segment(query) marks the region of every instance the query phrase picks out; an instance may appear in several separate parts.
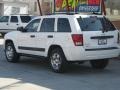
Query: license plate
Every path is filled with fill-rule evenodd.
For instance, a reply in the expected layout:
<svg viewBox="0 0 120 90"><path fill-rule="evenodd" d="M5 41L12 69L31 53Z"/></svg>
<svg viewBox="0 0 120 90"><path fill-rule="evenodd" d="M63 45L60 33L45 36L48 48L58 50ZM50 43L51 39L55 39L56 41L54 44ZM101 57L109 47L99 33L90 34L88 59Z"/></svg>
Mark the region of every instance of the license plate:
<svg viewBox="0 0 120 90"><path fill-rule="evenodd" d="M99 39L98 41L98 45L106 45L107 43L107 39Z"/></svg>

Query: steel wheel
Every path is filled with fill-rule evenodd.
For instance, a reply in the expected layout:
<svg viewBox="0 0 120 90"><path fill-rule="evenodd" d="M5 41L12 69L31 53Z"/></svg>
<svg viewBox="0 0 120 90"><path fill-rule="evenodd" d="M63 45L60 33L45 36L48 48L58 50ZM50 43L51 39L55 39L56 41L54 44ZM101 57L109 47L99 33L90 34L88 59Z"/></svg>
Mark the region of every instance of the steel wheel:
<svg viewBox="0 0 120 90"><path fill-rule="evenodd" d="M55 48L57 49L52 50L50 56L49 57L50 65L53 71L59 73L64 72L67 66L67 62L63 52L60 48Z"/></svg>
<svg viewBox="0 0 120 90"><path fill-rule="evenodd" d="M6 49L6 55L8 59L8 60L12 60L12 59L14 55L14 51L12 47L13 46L7 46Z"/></svg>
<svg viewBox="0 0 120 90"><path fill-rule="evenodd" d="M6 44L5 47L5 54L8 62L13 62L14 63L19 61L19 55L16 51L12 42L10 42Z"/></svg>
<svg viewBox="0 0 120 90"><path fill-rule="evenodd" d="M51 64L54 69L57 70L60 68L62 61L60 55L58 53L54 53L50 58L51 58Z"/></svg>

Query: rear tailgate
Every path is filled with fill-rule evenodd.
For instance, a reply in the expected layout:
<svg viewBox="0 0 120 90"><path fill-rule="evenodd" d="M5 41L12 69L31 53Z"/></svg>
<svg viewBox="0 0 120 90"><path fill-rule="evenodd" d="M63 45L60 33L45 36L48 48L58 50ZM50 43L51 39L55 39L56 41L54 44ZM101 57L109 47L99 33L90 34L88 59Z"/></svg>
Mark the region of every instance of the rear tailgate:
<svg viewBox="0 0 120 90"><path fill-rule="evenodd" d="M117 49L117 42L118 36L118 32L114 26L109 20L104 17L90 16L86 17L81 17L77 18L79 24L82 32L83 34L84 48L87 50L100 50L113 49Z"/></svg>
<svg viewBox="0 0 120 90"><path fill-rule="evenodd" d="M115 49L117 46L117 39L118 35L117 37L118 33L117 31L111 31L103 33L100 31L95 31L97 32L93 31L89 31L91 32L85 31L83 32L84 42L84 48L87 50L102 50L111 49Z"/></svg>

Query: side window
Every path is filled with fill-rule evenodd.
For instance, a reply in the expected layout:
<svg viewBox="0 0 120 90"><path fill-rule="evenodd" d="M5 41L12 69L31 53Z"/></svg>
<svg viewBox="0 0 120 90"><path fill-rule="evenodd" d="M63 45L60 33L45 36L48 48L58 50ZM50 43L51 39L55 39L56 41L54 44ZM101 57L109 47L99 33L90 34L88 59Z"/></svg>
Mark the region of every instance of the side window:
<svg viewBox="0 0 120 90"><path fill-rule="evenodd" d="M71 32L71 29L69 21L67 18L59 18L58 20L57 27L57 31L60 32Z"/></svg>
<svg viewBox="0 0 120 90"><path fill-rule="evenodd" d="M35 20L34 20L28 24L25 28L27 31L28 32L37 32L38 26L39 28L40 20L41 19L37 19Z"/></svg>
<svg viewBox="0 0 120 90"><path fill-rule="evenodd" d="M0 17L0 22L8 22L9 18L9 16L4 16Z"/></svg>
<svg viewBox="0 0 120 90"><path fill-rule="evenodd" d="M28 23L31 19L31 17L29 16L20 16L22 23Z"/></svg>
<svg viewBox="0 0 120 90"><path fill-rule="evenodd" d="M11 16L11 18L10 22L14 23L18 23L18 17L16 16Z"/></svg>
<svg viewBox="0 0 120 90"><path fill-rule="evenodd" d="M54 28L55 18L44 18L41 25L40 32L54 32Z"/></svg>

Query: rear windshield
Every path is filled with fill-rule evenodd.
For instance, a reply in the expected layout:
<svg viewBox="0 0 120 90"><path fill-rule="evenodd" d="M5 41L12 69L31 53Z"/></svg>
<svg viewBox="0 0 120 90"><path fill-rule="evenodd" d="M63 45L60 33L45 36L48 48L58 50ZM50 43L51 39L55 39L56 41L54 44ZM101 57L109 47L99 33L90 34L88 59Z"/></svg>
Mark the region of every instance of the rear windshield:
<svg viewBox="0 0 120 90"><path fill-rule="evenodd" d="M28 23L31 19L31 17L29 16L20 16L22 23Z"/></svg>
<svg viewBox="0 0 120 90"><path fill-rule="evenodd" d="M79 24L83 32L84 31L112 31L116 30L116 29L112 23L106 18L104 16L103 18L93 17L83 18L79 17L81 18L77 18Z"/></svg>

